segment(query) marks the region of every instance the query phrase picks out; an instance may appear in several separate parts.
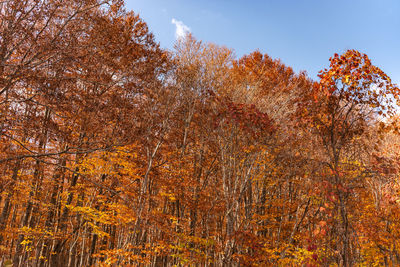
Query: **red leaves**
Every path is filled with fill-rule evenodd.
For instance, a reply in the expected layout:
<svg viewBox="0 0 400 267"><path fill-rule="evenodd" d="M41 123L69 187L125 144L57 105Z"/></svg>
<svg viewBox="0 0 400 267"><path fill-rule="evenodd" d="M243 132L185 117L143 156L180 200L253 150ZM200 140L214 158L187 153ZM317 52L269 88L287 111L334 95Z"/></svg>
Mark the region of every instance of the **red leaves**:
<svg viewBox="0 0 400 267"><path fill-rule="evenodd" d="M356 133L363 133L355 128L359 127L363 127L366 125L361 121L369 119L362 113L357 114L356 110L365 109L375 113L376 116L391 116L395 111L397 106L396 102L399 98L399 90L397 86L391 83L390 79L382 70L377 67L372 65L368 56L355 50L349 50L341 55L335 54L330 59L330 67L321 71L318 76L320 79L319 83L314 84L308 95L304 95L300 101L299 110L299 117L309 117L301 120L306 121L314 121L317 129L326 128L326 126L332 123L331 118L336 118L335 125L339 121L342 126L338 125L335 130L341 138L347 138ZM359 118L357 123L352 123L355 129L350 129L346 126L350 117L346 114L348 111L342 107L351 107L350 111L354 117ZM339 110L340 114L331 114ZM348 133L344 133L342 129L346 129Z"/></svg>
<svg viewBox="0 0 400 267"><path fill-rule="evenodd" d="M388 158L386 158L375 154L372 156L372 160L374 163L373 167L372 169L376 172L382 175L396 175L399 169L399 164Z"/></svg>
<svg viewBox="0 0 400 267"><path fill-rule="evenodd" d="M259 137L263 135L268 135L272 134L275 130L272 119L265 113L258 110L254 104L248 105L249 104L234 103L228 100L224 102L220 100L218 103L221 109L219 115L220 119L227 119L227 121L233 122L239 125L240 128L250 134L254 137Z"/></svg>

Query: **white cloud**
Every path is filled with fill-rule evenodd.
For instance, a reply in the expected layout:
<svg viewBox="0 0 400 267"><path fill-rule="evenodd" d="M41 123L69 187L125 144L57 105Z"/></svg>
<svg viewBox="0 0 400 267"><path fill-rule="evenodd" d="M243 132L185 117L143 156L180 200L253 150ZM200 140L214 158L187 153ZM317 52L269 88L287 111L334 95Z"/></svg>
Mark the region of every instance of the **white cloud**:
<svg viewBox="0 0 400 267"><path fill-rule="evenodd" d="M190 28L181 21L177 20L174 17L171 21L172 24L175 24L176 28L175 35L176 39L180 39L185 37L187 34L191 32Z"/></svg>

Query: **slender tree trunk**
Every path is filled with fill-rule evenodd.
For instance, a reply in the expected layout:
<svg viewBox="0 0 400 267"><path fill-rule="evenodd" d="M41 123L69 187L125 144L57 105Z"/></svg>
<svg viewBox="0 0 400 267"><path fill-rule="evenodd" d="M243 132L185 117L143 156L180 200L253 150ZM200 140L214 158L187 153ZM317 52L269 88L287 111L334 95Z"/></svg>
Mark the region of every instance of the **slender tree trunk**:
<svg viewBox="0 0 400 267"><path fill-rule="evenodd" d="M52 228L55 230L54 224L56 220L57 199L58 197L60 185L62 182L65 171L63 167L64 167L66 163L66 159L59 159L59 165L61 166L56 169L54 174L53 179L54 184L50 200L50 204L47 218L45 224L45 229L51 233ZM40 260L39 266L45 266L46 262L50 261L51 254L47 254L52 251L48 249L51 248L52 239L48 237L43 243L40 255L41 255ZM59 255L53 254L53 257L57 257Z"/></svg>

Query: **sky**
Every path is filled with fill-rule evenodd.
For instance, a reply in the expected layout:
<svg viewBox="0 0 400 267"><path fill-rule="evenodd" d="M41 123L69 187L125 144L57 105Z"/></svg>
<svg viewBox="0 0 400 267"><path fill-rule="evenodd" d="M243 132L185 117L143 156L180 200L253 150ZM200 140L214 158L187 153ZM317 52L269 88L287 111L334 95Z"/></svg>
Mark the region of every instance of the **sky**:
<svg viewBox="0 0 400 267"><path fill-rule="evenodd" d="M281 61L285 64L292 67L296 72L306 71L311 78L316 79L318 71L329 66L329 58L335 53L342 53L348 49L355 49L369 56L373 64L379 67L391 77L394 82L400 85L400 0L243 0L125 0L127 9L132 10L142 18L148 25L156 40L163 48L172 49L176 39L190 32L199 40L225 46L234 50L237 58L257 50Z"/></svg>

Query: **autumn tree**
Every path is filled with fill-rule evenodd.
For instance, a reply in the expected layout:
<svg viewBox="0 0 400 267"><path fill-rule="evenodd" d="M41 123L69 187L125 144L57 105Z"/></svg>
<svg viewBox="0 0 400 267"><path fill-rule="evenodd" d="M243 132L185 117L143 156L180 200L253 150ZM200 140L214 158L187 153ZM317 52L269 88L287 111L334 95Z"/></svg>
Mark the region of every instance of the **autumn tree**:
<svg viewBox="0 0 400 267"><path fill-rule="evenodd" d="M381 69L372 65L370 60L366 55L354 50L348 50L342 55L335 54L330 60L330 67L320 72L320 83L315 83L312 93L308 95L305 103L299 106L300 111L305 117L308 124L312 126L313 131L319 136L325 152L325 159L322 159L331 173L325 179L332 191L330 199L333 203L338 217L335 219L339 224L336 234L335 249L339 252L337 263L346 266L354 265L356 241L354 223L354 217L349 215L352 211L357 195L354 190L364 178L362 171L352 176L348 171L350 161L362 161L361 156L369 152L366 142L371 142L368 138L368 128L384 117L393 115L398 95L398 89Z"/></svg>

